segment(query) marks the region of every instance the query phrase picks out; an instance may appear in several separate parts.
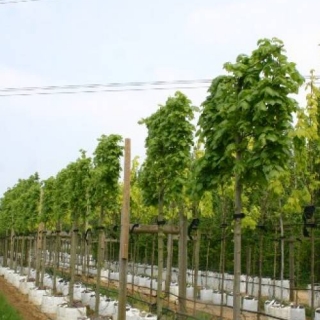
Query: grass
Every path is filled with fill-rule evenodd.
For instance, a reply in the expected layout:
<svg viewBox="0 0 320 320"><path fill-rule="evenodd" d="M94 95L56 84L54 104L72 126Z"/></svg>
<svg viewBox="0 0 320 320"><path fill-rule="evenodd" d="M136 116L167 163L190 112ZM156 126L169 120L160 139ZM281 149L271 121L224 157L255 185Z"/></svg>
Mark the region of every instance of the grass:
<svg viewBox="0 0 320 320"><path fill-rule="evenodd" d="M15 309L9 305L4 295L0 294L0 320L23 320L23 319Z"/></svg>

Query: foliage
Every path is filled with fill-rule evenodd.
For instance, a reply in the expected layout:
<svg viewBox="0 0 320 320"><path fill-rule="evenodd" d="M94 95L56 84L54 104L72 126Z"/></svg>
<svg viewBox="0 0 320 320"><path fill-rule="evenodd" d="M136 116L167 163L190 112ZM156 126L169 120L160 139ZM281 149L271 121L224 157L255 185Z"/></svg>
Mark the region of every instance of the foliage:
<svg viewBox="0 0 320 320"><path fill-rule="evenodd" d="M235 64L227 63L223 66L229 75L218 76L213 80L209 90L209 94L202 106L202 111L199 121L200 129L198 133L200 141L204 143L205 154L200 163L201 182L205 188L211 188L215 183L227 182L234 174L238 174L241 180L248 183L265 182L287 168L287 163L291 153L291 143L289 134L292 129L292 113L297 110L297 103L289 94L296 93L304 80L295 68L295 64L288 61L284 54L283 43L276 39L263 39L258 42L258 48L252 52L251 56L239 55ZM237 153L242 155L235 161Z"/></svg>
<svg viewBox="0 0 320 320"><path fill-rule="evenodd" d="M190 167L191 159L191 147L193 144L193 136L194 126L191 122L194 118L194 111L198 110L191 105L191 101L181 92L176 92L174 96L168 98L165 105L160 107L154 114L140 121L140 124L145 124L148 130L148 135L146 139L145 145L147 149L147 157L142 167L141 180L141 185L145 199L147 204L154 205L158 203L159 197L166 193L168 197L177 198L181 197L183 188L187 181L188 175L186 170Z"/></svg>
<svg viewBox="0 0 320 320"><path fill-rule="evenodd" d="M95 148L93 161L94 167L92 173L92 180L93 202L94 206L100 206L104 210L111 214L119 214L119 204L117 200L120 191L119 184L119 180L121 169L120 158L123 154L122 137L118 135L102 135L98 140L98 146Z"/></svg>

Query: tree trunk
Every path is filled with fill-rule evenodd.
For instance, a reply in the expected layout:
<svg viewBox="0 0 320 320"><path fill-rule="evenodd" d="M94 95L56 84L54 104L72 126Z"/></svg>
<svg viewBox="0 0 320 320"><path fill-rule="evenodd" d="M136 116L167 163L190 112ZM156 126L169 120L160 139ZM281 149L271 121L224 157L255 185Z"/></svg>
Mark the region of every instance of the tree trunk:
<svg viewBox="0 0 320 320"><path fill-rule="evenodd" d="M21 257L20 272L21 276L23 273L23 269L26 265L26 258L25 260L27 250L26 245L26 241L25 236L22 236L21 243Z"/></svg>
<svg viewBox="0 0 320 320"><path fill-rule="evenodd" d="M280 221L281 239L281 267L280 278L281 282L280 287L281 285L280 292L280 298L281 304L283 301L283 289L284 271L284 235L283 222L282 213L280 213Z"/></svg>
<svg viewBox="0 0 320 320"><path fill-rule="evenodd" d="M172 264L173 246L173 236L172 234L168 234L167 239L167 265L166 270L165 289L166 294L169 294L170 289L171 277Z"/></svg>
<svg viewBox="0 0 320 320"><path fill-rule="evenodd" d="M226 229L225 231L226 226L225 221L225 217L224 217L223 221L222 235L221 250L220 255L221 263L220 267L221 281L220 287L221 295L220 314L220 319L223 319L223 313L224 309L223 306L225 302L224 299L224 289L225 269L225 264L226 258L225 260L226 249L225 251L226 245Z"/></svg>
<svg viewBox="0 0 320 320"><path fill-rule="evenodd" d="M262 291L261 293L262 287L261 289L262 281L262 276L263 258L263 238L262 231L260 231L259 240L259 276L258 293L258 301L261 301ZM258 302L258 311L257 320L260 320L260 312L261 312L260 308L260 304Z"/></svg>
<svg viewBox="0 0 320 320"><path fill-rule="evenodd" d="M10 246L10 269L13 269L14 253L14 230L15 229L11 228Z"/></svg>
<svg viewBox="0 0 320 320"><path fill-rule="evenodd" d="M4 246L4 251L3 266L6 267L8 266L8 245L9 233L7 229L6 232Z"/></svg>
<svg viewBox="0 0 320 320"><path fill-rule="evenodd" d="M57 287L56 289L57 282L56 284L57 276L57 271L59 268L60 257L61 239L60 235L61 229L61 225L59 221L58 221L56 225L56 235L54 241L54 252L53 271L53 292L54 296L57 292Z"/></svg>
<svg viewBox="0 0 320 320"><path fill-rule="evenodd" d="M247 257L246 274L246 294L249 295L250 295L249 290L249 278L251 274L251 264L252 252L252 248L253 247L249 246L247 248Z"/></svg>
<svg viewBox="0 0 320 320"><path fill-rule="evenodd" d="M70 273L69 292L69 298L70 296L69 306L73 306L74 302L74 293L75 273L76 254L77 248L77 242L78 232L77 227L79 222L75 219L73 222L72 226L71 235L71 243L70 262Z"/></svg>
<svg viewBox="0 0 320 320"><path fill-rule="evenodd" d="M104 217L104 210L102 206L101 208L99 224L98 248L97 255L97 270L96 285L96 289L95 293L96 297L95 304L95 312L98 316L99 307L100 303L100 298L101 278L101 271L103 264L104 259L105 237L105 233L103 227L102 228Z"/></svg>
<svg viewBox="0 0 320 320"><path fill-rule="evenodd" d="M242 185L240 181L240 177L236 173L235 182L235 208L234 231L234 276L233 295L234 293L233 300L233 320L240 320L241 316L241 296L240 287L241 265L241 219L242 203L241 199L242 189ZM237 160L241 156L237 154Z"/></svg>
<svg viewBox="0 0 320 320"><path fill-rule="evenodd" d="M187 226L187 218L184 212L184 208L181 206L179 213L180 228L179 247L179 310L181 314L187 313L186 304L186 285L187 263ZM180 319L184 319L184 317L179 317Z"/></svg>
<svg viewBox="0 0 320 320"><path fill-rule="evenodd" d="M120 252L119 263L120 267L119 274L119 289L121 293L119 300L118 311L119 309L118 319L123 320L126 315L127 284L127 275L129 251L129 234L130 212L130 175L131 171L130 167L131 163L131 139L125 139L124 179L123 196L122 208L121 215L121 224L120 247Z"/></svg>
<svg viewBox="0 0 320 320"><path fill-rule="evenodd" d="M295 280L294 273L295 275L294 264L294 238L295 237L291 236L289 242L289 270L290 288L290 301L292 301L293 302L295 298L294 295L295 284Z"/></svg>
<svg viewBox="0 0 320 320"><path fill-rule="evenodd" d="M314 295L315 277L315 260L315 249L314 228L311 228L311 319L313 320L314 318L315 303L314 299Z"/></svg>
<svg viewBox="0 0 320 320"><path fill-rule="evenodd" d="M194 246L195 244L194 255L194 268L193 287L194 287L193 300L194 305L193 308L194 315L195 315L196 309L196 303L198 291L198 287L199 269L199 260L201 237L201 232L198 228L195 241Z"/></svg>
<svg viewBox="0 0 320 320"><path fill-rule="evenodd" d="M42 234L43 236L42 242L43 244L42 248L41 271L40 282L40 286L43 287L44 278L46 265L46 232L45 227L44 225L44 229Z"/></svg>
<svg viewBox="0 0 320 320"><path fill-rule="evenodd" d="M36 279L35 283L38 288L40 285L40 271L41 265L42 247L42 240L43 236L44 224L42 221L39 225L38 229L38 233L36 245Z"/></svg>
<svg viewBox="0 0 320 320"><path fill-rule="evenodd" d="M157 288L157 300L156 298L157 306L157 315L158 319L161 319L162 315L162 292L163 268L164 260L163 262L164 252L164 238L165 236L163 232L163 219L164 221L163 212L163 193L161 190L159 198L158 217L158 267Z"/></svg>
<svg viewBox="0 0 320 320"><path fill-rule="evenodd" d="M15 237L14 240L14 258L15 256L14 264L14 268L16 274L17 272L18 267L19 253L19 237Z"/></svg>

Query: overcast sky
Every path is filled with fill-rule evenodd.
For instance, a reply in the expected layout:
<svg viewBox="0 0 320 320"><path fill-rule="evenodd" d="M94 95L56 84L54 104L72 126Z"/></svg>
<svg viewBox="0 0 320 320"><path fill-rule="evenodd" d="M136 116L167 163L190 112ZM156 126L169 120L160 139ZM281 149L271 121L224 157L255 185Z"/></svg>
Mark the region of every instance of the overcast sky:
<svg viewBox="0 0 320 320"><path fill-rule="evenodd" d="M257 39L267 37L277 37L284 41L289 59L297 63L299 71L305 76L311 69L320 70L320 22L319 18L320 0L129 0L48 0L11 4L1 4L8 0L0 0L0 83L0 87L33 86L141 81L213 78L221 73L223 63L229 61L233 62L239 53L249 53L256 48ZM97 144L96 139L102 134L119 134L132 140L132 156L143 156L146 130L137 124L138 120L153 113L174 91L151 91L16 97L0 97L0 143L1 147L0 170L0 195L9 187L13 186L19 178L26 178L37 171L43 180L55 174L79 156L79 149L86 149L90 155ZM195 104L199 105L206 96L206 89L184 91Z"/></svg>

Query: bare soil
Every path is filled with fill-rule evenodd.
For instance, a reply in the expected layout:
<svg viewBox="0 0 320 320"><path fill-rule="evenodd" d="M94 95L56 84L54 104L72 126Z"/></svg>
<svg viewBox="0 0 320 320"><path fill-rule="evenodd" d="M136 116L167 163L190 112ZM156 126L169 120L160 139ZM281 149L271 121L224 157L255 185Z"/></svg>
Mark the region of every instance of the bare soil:
<svg viewBox="0 0 320 320"><path fill-rule="evenodd" d="M0 276L0 291L6 298L9 304L18 311L21 316L25 320L44 320L53 319L48 316L42 313L39 308L28 301L28 296L24 295L16 288L9 283L5 281L4 277Z"/></svg>

